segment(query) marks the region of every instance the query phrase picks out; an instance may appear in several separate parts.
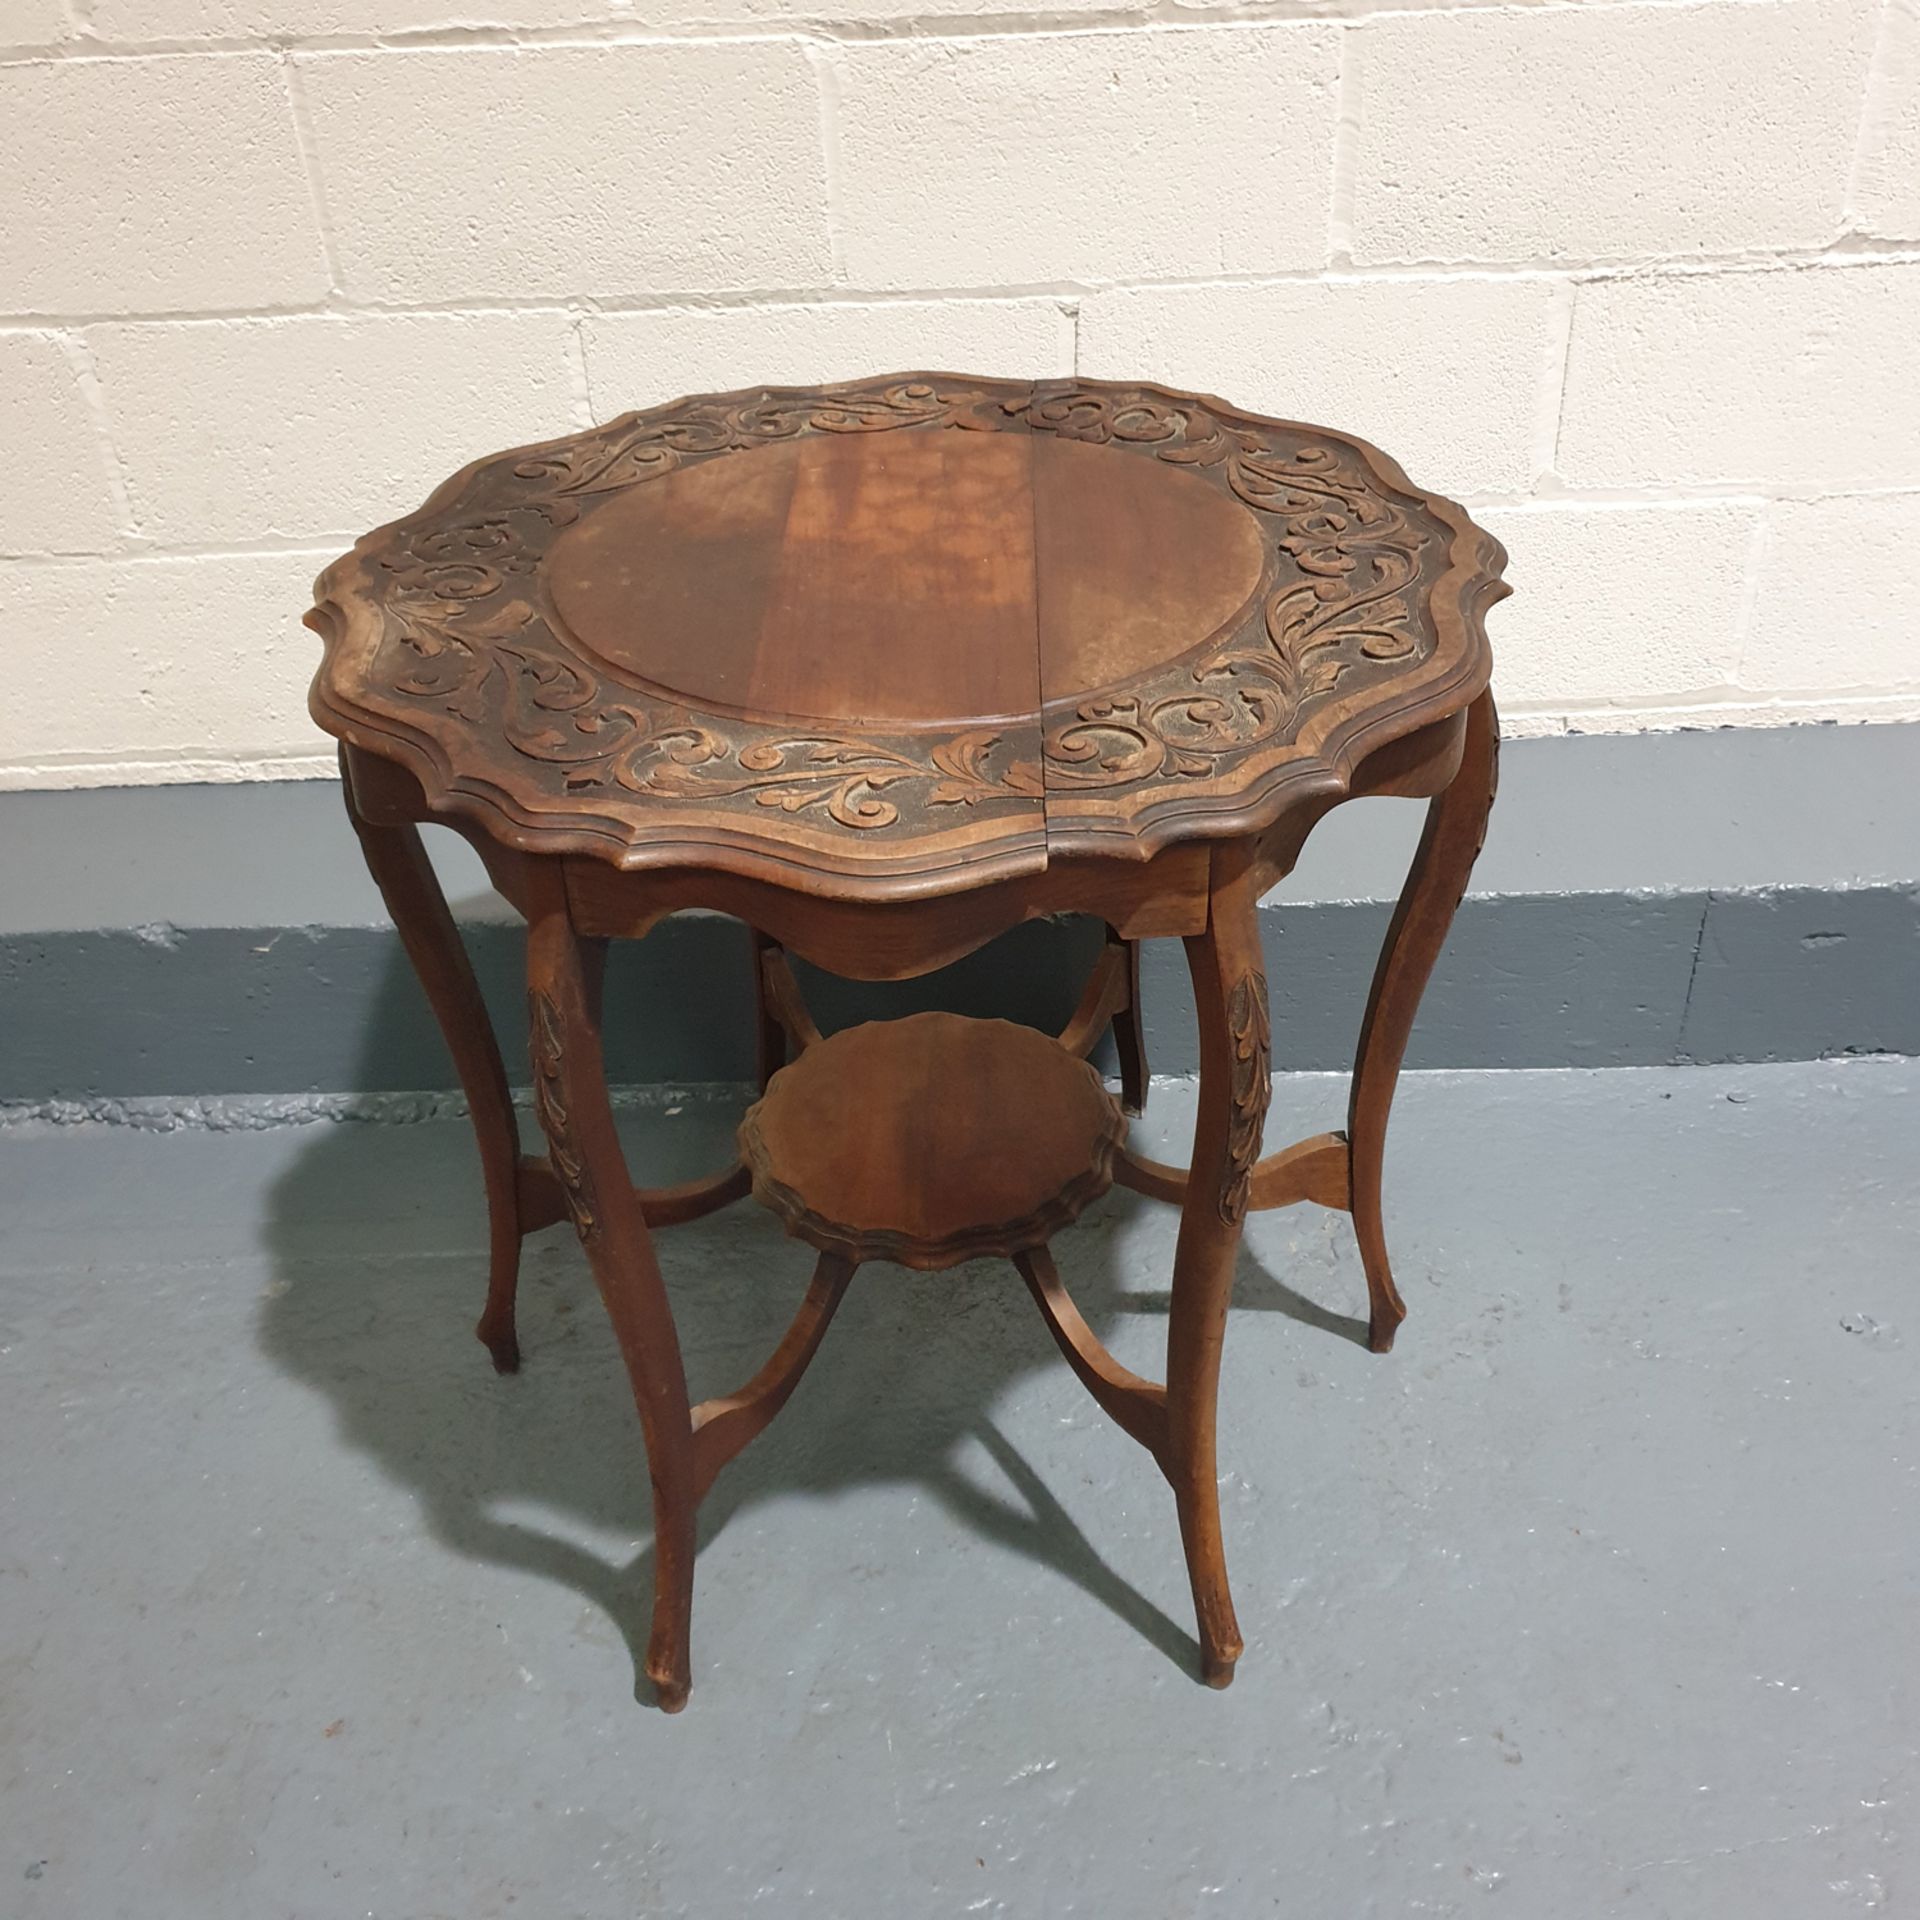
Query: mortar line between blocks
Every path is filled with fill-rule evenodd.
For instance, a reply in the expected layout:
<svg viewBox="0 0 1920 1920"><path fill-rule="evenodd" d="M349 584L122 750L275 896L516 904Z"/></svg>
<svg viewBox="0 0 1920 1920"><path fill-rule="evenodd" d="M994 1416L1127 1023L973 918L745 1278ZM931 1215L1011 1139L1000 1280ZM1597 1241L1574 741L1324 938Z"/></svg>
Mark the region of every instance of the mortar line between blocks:
<svg viewBox="0 0 1920 1920"><path fill-rule="evenodd" d="M112 505L124 539L141 539L142 528L127 462L113 429L111 416L88 342L82 332L63 330L54 335L72 371L98 443Z"/></svg>
<svg viewBox="0 0 1920 1920"><path fill-rule="evenodd" d="M1756 516L1755 526L1748 542L1740 597L1736 612L1733 678L1736 687L1746 690L1745 671L1757 618L1763 573L1773 545L1772 502L1763 502Z"/></svg>
<svg viewBox="0 0 1920 1920"><path fill-rule="evenodd" d="M1343 22L1338 43L1339 61L1336 83L1335 119L1327 229L1328 266L1335 271L1351 268L1360 138L1360 52L1355 25Z"/></svg>
<svg viewBox="0 0 1920 1920"><path fill-rule="evenodd" d="M336 298L343 294L343 278L327 200L323 174L311 130L302 81L295 61L290 53L282 49L279 58L296 143L308 187L313 219L331 294Z"/></svg>
<svg viewBox="0 0 1920 1920"><path fill-rule="evenodd" d="M1920 499L1920 485L1860 488L1830 487L1781 493L1746 487L1611 491L1590 489L1521 496L1463 490L1457 497L1470 511L1544 515L1583 511L1685 511L1737 505L1762 510L1784 505L1807 505L1825 501ZM0 566L55 569L105 563L172 564L263 556L330 556L353 544L359 530L324 530L210 542L162 542L134 532L126 536L129 543L109 548L10 551L0 547ZM1079 311L1075 303L1062 301L1058 309L1071 324L1072 374L1083 374ZM84 345L74 340L72 349L84 355ZM589 386L588 403L598 405Z"/></svg>
<svg viewBox="0 0 1920 1920"><path fill-rule="evenodd" d="M116 760L55 757L14 763L0 761L0 792L69 792L110 788L184 785L247 785L288 780L337 780L338 752L310 754L290 752L270 754L242 753L194 759L184 754L163 758L152 752Z"/></svg>
<svg viewBox="0 0 1920 1920"><path fill-rule="evenodd" d="M1549 305L1533 436L1531 481L1535 492L1558 486L1558 461L1578 291L1577 283L1569 278L1556 284Z"/></svg>
<svg viewBox="0 0 1920 1920"><path fill-rule="evenodd" d="M586 313L576 307L572 312L567 334L567 354L575 408L575 425L583 429L592 427L597 421L585 329Z"/></svg>
<svg viewBox="0 0 1920 1920"><path fill-rule="evenodd" d="M1673 700L1642 706L1590 705L1569 707L1563 702L1512 702L1502 707L1501 716L1505 738L1640 735L1732 727L1774 728L1828 725L1909 724L1920 719L1920 689L1863 692L1850 689L1744 695L1737 689L1713 699Z"/></svg>
<svg viewBox="0 0 1920 1920"><path fill-rule="evenodd" d="M481 295L433 300L383 302L339 295L317 301L208 308L0 311L0 332L103 325L184 325L321 318L451 317L529 313L648 313L844 304L887 305L960 301L996 302L1087 297L1105 293L1326 286L1488 284L1522 281L1575 282L1754 275L1790 271L1838 272L1920 265L1920 244L1888 241L1861 246L1845 241L1823 250L1681 258L1664 256L1629 262L1566 261L1375 263L1177 275L1156 278L904 287L863 287L840 282L826 285L664 289L641 295L552 295L516 299Z"/></svg>
<svg viewBox="0 0 1920 1920"><path fill-rule="evenodd" d="M1881 0L1873 42L1862 83L1855 142L1842 197L1841 222L1846 231L1859 230L1859 198L1863 177L1870 158L1875 156L1889 112L1891 50L1895 31L1895 17L1902 0Z"/></svg>
<svg viewBox="0 0 1920 1920"><path fill-rule="evenodd" d="M809 37L845 44L910 44L927 40L1010 38L1044 34L1088 35L1139 30L1181 31L1312 26L1390 18L1467 14L1511 8L1514 0L1335 0L1338 13L1245 0L1137 0L1136 4L1119 3L1089 8L1009 8L984 14L912 13L878 19L803 17L799 22L762 25L746 19L691 22L663 28L643 22L629 5L613 5L603 18L546 25L443 26L383 32L241 33L112 39L83 28L71 39L9 48L0 54L0 67L203 55L537 51L548 48L659 47L786 41ZM1782 0L1531 0L1527 14L1722 10L1778 6Z"/></svg>
<svg viewBox="0 0 1920 1920"><path fill-rule="evenodd" d="M848 279L842 223L842 186L843 166L840 136L841 101L839 68L831 45L809 40L804 52L814 79L818 135L822 174L822 197L821 214L827 240L829 277L836 288L844 287Z"/></svg>
<svg viewBox="0 0 1920 1920"><path fill-rule="evenodd" d="M0 563L10 568L54 570L101 564L180 565L255 557L334 557L352 545L358 533L336 533L296 537L264 536L256 540L169 546L146 540L143 535L130 536L144 542L103 551L83 551L0 553Z"/></svg>

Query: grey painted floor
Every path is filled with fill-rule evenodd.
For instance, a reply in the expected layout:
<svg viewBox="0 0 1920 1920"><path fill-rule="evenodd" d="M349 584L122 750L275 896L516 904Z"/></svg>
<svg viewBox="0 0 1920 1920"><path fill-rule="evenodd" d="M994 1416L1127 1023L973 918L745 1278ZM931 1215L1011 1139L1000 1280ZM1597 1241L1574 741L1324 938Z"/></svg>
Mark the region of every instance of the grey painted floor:
<svg viewBox="0 0 1920 1920"><path fill-rule="evenodd" d="M0 1140L0 1394L6 1441L0 1574L0 1915L201 1920L604 1920L642 1916L1432 1916L1802 1916L1920 1912L1916 1468L1920 1455L1920 1063L1874 1060L1819 1066L1413 1077L1402 1090L1390 1198L1410 1321L1388 1359L1355 1344L1361 1281L1344 1221L1305 1209L1254 1223L1223 1382L1229 1549L1249 1652L1229 1693L1198 1686L1170 1500L1145 1461L1080 1395L1007 1269L922 1279L870 1268L783 1421L721 1482L699 1568L693 1704L676 1720L634 1701L647 1485L625 1385L580 1257L556 1229L529 1253L524 1375L499 1381L468 1332L480 1279L477 1187L460 1125L294 1127L251 1133L16 1126ZM667 1252L699 1391L757 1366L808 1266L750 1205L673 1236ZM1170 1217L1120 1195L1057 1243L1064 1271L1123 1357L1150 1367L1161 1335ZM632 1120L641 1163L671 1178L717 1148L725 1111L692 1101ZM1338 1122L1337 1080L1284 1081L1272 1136ZM1154 1116L1178 1132L1189 1090L1157 1087Z"/></svg>

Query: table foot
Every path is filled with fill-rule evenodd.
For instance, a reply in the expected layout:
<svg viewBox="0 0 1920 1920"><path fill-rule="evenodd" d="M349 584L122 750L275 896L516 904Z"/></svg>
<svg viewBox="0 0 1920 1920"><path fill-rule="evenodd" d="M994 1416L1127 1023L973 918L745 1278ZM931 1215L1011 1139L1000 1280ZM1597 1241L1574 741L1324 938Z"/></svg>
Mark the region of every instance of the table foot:
<svg viewBox="0 0 1920 1920"><path fill-rule="evenodd" d="M686 1707L691 1688L690 1636L694 1550L692 1507L687 1508L684 1527L672 1529L672 1538L663 1537L657 1525L655 1547L656 1587L654 1616L643 1670L655 1688L656 1700L663 1713L677 1713Z"/></svg>
<svg viewBox="0 0 1920 1920"><path fill-rule="evenodd" d="M663 1713L676 1714L684 1710L690 1695L690 1681L685 1675L672 1675L665 1677L655 1674L650 1667L647 1673L655 1688L655 1703Z"/></svg>
<svg viewBox="0 0 1920 1920"><path fill-rule="evenodd" d="M1497 782L1498 722L1492 695L1484 692L1469 708L1462 762L1452 782L1430 802L1425 827L1377 964L1357 1052L1349 1102L1350 1206L1369 1293L1369 1348L1387 1353L1407 1311L1391 1272L1382 1213L1384 1149L1394 1091L1416 1012L1482 844Z"/></svg>
<svg viewBox="0 0 1920 1920"><path fill-rule="evenodd" d="M1239 1655L1237 1651L1232 1655L1204 1655L1202 1663L1202 1679L1207 1686L1216 1690L1225 1690L1232 1682L1237 1666Z"/></svg>
<svg viewBox="0 0 1920 1920"><path fill-rule="evenodd" d="M1210 1434L1204 1465L1204 1485L1197 1462L1176 1461L1169 1474L1181 1476L1175 1481L1176 1503L1194 1603L1201 1654L1202 1679L1211 1687L1225 1687L1244 1648L1229 1587Z"/></svg>
<svg viewBox="0 0 1920 1920"><path fill-rule="evenodd" d="M507 1286L507 1300L504 1319L497 1318L493 1306L494 1286L490 1285L488 1307L477 1324L476 1333L489 1352L495 1371L503 1375L518 1373L522 1360L513 1313L513 1293L517 1285L518 1246L516 1242L514 1265L514 1276Z"/></svg>

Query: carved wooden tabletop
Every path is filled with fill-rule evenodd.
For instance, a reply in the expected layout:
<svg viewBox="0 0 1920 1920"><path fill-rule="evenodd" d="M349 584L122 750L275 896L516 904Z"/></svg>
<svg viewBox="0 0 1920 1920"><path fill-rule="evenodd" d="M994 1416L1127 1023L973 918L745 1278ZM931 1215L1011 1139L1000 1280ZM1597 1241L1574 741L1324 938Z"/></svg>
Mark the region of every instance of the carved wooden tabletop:
<svg viewBox="0 0 1920 1920"><path fill-rule="evenodd" d="M514 1298L523 1236L570 1216L615 1327L645 1434L655 1514L655 1607L645 1666L669 1709L688 1698L696 1510L715 1478L792 1394L862 1264L943 1268L988 1253L1013 1261L1071 1369L1172 1487L1195 1603L1200 1674L1224 1687L1240 1654L1219 1513L1214 1404L1239 1240L1248 1212L1309 1202L1350 1212L1368 1294L1367 1342L1384 1352L1404 1314L1386 1251L1381 1182L1390 1101L1419 1000L1480 845L1494 792L1498 738L1483 613L1503 592L1499 544L1364 442L1154 387L928 375L691 399L474 464L322 574L310 620L327 644L311 700L316 721L341 738L348 813L460 1069L487 1180L492 1262L480 1333L503 1372L520 1365ZM606 945L693 906L747 923L762 1090L727 1167L673 1187L635 1184L616 1130L600 1045ZM1428 823L1383 947L1359 1041L1346 1128L1267 1150L1270 1018L1257 908L1328 808L1359 793L1428 799ZM814 1279L772 1357L736 1391L693 1405L651 1235L751 1192L817 1253ZM959 958L1023 919L1068 911L1103 920L1108 944L1060 1035L938 1013L820 1034L786 955L864 980L909 978ZM1162 1382L1123 1367L1077 1309L1045 1242L1115 1182L1181 1207ZM525 1152L492 1022L416 828L431 819L462 831L525 919L534 1102L549 1151ZM1148 1090L1137 943L1158 935L1184 940L1200 1039L1198 1117L1187 1167L1144 1160L1125 1141ZM1121 1071L1117 1100L1086 1059L1111 1030Z"/></svg>
<svg viewBox="0 0 1920 1920"><path fill-rule="evenodd" d="M320 725L416 774L436 815L463 816L514 849L591 854L626 869L692 863L856 900L923 895L1036 871L1052 853L1143 858L1172 840L1257 829L1303 793L1339 794L1360 756L1471 700L1490 672L1479 613L1498 589L1499 547L1449 502L1416 492L1393 462L1361 441L1152 387L1083 382L1012 383L926 373L819 390L769 389L676 402L569 438L480 460L321 575L313 621L329 644L312 696Z"/></svg>

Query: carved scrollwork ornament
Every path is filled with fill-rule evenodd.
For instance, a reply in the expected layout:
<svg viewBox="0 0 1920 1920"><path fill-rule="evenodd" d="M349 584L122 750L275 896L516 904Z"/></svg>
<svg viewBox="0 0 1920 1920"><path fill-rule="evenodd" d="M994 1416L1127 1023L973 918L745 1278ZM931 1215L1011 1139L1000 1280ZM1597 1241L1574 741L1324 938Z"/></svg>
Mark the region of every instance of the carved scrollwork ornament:
<svg viewBox="0 0 1920 1920"><path fill-rule="evenodd" d="M1263 972L1252 969L1235 983L1228 998L1227 1025L1231 1050L1229 1087L1231 1110L1229 1125L1227 1165L1219 1203L1220 1218L1230 1226L1240 1225L1248 1209L1253 1171L1258 1161L1271 1091L1270 1054L1270 1018L1266 983Z"/></svg>
<svg viewBox="0 0 1920 1920"><path fill-rule="evenodd" d="M1313 717L1327 704L1432 663L1449 694L1475 672L1479 605L1498 592L1498 546L1389 479L1363 447L1324 431L1235 414L1199 397L1093 383L1040 385L903 377L836 388L696 398L619 419L566 440L479 462L321 579L315 622L330 639L353 626L354 670L316 682L315 711L351 738L388 734L433 791L459 789L461 805L503 812L530 835L588 818L597 837L677 835L690 809L741 844L782 841L781 819L875 850L994 824L1022 833L1038 799L1113 799L1127 822L1262 781L1311 752ZM540 570L555 540L622 493L703 463L805 437L947 432L1060 437L1181 469L1232 496L1259 529L1259 588L1225 628L1142 674L1044 701L1037 723L806 721L703 706L577 647L555 615ZM1444 578L1464 637L1442 661L1432 601Z"/></svg>
<svg viewBox="0 0 1920 1920"><path fill-rule="evenodd" d="M1073 391L1045 394L1024 408L1032 428L1080 441L1139 448L1171 464L1217 475L1240 502L1276 523L1259 624L1236 633L1198 662L1156 678L1150 687L1089 700L1047 734L1044 750L1049 780L1080 788L1112 788L1163 777L1214 778L1230 759L1283 738L1297 726L1304 706L1327 696L1357 667L1405 662L1431 649L1432 633L1420 620L1423 563L1437 544L1435 530L1420 526L1351 450L1309 429L1278 429L1224 420L1202 404L1134 391Z"/></svg>
<svg viewBox="0 0 1920 1920"><path fill-rule="evenodd" d="M536 990L529 994L530 1032L536 1111L548 1142L550 1161L578 1236L584 1241L597 1232L599 1224L597 1203L582 1155L574 1141L564 1086L564 1035L560 1011L549 994Z"/></svg>

